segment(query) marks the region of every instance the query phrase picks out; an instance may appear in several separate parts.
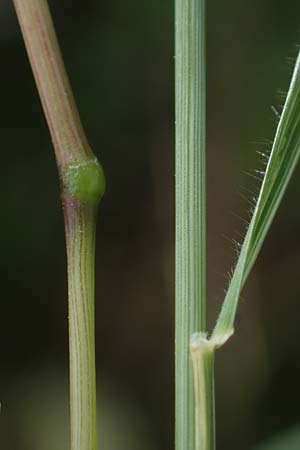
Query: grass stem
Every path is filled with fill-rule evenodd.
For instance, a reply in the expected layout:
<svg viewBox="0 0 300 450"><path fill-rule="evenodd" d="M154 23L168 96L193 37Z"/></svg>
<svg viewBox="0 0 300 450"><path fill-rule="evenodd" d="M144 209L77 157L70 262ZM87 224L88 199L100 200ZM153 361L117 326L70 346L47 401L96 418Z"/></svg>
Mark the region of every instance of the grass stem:
<svg viewBox="0 0 300 450"><path fill-rule="evenodd" d="M176 430L175 434L176 450L194 450L195 414L194 410L195 404L193 386L193 375L190 351L190 338L196 331L206 332L206 223L205 170L205 0L175 0L175 104L176 126L176 366L175 370L176 378Z"/></svg>
<svg viewBox="0 0 300 450"><path fill-rule="evenodd" d="M66 231L66 236L68 263L69 317L70 373L70 408L71 430L71 450L96 450L96 391L95 368L94 319L94 266L96 210L94 206L71 201L67 198L63 200Z"/></svg>
<svg viewBox="0 0 300 450"><path fill-rule="evenodd" d="M70 407L71 429L71 450L96 450L96 394L94 320L94 271L96 216L97 207L105 189L105 181L102 168L89 146L83 130L63 62L47 2L46 0L13 0L43 107L54 146L57 165L61 182L61 194L64 213L68 268L69 337L70 363Z"/></svg>
<svg viewBox="0 0 300 450"><path fill-rule="evenodd" d="M215 412L214 379L214 346L207 340L205 335L197 333L193 335L191 342L191 351L193 364L194 376L195 406L195 450L215 449Z"/></svg>
<svg viewBox="0 0 300 450"><path fill-rule="evenodd" d="M54 146L57 163L59 167L73 160L80 159L93 156L84 133L76 106L59 47L47 0L13 0L34 76Z"/></svg>

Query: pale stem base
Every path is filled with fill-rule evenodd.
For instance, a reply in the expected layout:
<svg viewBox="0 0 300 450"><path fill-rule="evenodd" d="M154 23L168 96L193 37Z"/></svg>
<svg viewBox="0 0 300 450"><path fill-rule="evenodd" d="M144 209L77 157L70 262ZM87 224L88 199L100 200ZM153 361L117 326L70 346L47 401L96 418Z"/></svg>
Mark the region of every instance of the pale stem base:
<svg viewBox="0 0 300 450"><path fill-rule="evenodd" d="M191 350L193 366L194 380L195 402L195 450L215 450L215 409L214 386L214 356L215 350L213 345L204 337L200 334L195 334L192 339L191 344Z"/></svg>

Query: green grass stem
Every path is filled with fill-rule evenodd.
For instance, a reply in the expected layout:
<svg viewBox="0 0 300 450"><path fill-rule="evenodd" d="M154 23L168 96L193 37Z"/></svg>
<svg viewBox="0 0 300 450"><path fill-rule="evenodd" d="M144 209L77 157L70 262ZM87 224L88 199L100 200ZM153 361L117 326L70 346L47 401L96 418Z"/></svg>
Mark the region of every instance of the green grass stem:
<svg viewBox="0 0 300 450"><path fill-rule="evenodd" d="M70 363L70 411L71 433L71 450L96 450L96 389L95 366L94 319L94 273L96 209L94 205L71 200L67 197L63 200L66 231L66 236L68 267L69 331Z"/></svg>
<svg viewBox="0 0 300 450"><path fill-rule="evenodd" d="M175 104L176 126L176 370L176 410L175 414L176 426L175 438L176 450L194 450L195 414L195 404L193 386L193 374L190 350L190 340L193 333L206 330L206 228L205 167L205 29L205 0L175 0Z"/></svg>

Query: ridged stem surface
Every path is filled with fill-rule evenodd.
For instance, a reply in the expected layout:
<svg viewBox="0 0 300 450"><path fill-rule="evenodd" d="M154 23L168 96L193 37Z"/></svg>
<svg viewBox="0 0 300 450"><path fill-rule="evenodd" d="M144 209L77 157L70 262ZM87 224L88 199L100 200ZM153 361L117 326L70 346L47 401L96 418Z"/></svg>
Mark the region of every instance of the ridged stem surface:
<svg viewBox="0 0 300 450"><path fill-rule="evenodd" d="M175 102L176 124L176 369L176 410L175 414L176 426L175 436L176 450L193 450L195 426L194 417L194 396L192 366L190 352L190 339L194 332L205 331L206 323L206 218L205 203L205 4L204 0L175 0Z"/></svg>
<svg viewBox="0 0 300 450"><path fill-rule="evenodd" d="M95 237L96 211L94 206L66 198L63 202L66 232L68 268L69 325L70 365L70 411L72 428L71 439L71 450L96 450L96 391L95 368L94 315L94 281Z"/></svg>
<svg viewBox="0 0 300 450"><path fill-rule="evenodd" d="M96 450L96 393L94 323L94 270L96 214L98 204L105 190L105 180L102 168L90 149L81 124L58 44L48 5L46 0L13 0L44 111L53 142L60 179L62 201L64 212L68 267L69 335L70 365L70 408L71 450Z"/></svg>

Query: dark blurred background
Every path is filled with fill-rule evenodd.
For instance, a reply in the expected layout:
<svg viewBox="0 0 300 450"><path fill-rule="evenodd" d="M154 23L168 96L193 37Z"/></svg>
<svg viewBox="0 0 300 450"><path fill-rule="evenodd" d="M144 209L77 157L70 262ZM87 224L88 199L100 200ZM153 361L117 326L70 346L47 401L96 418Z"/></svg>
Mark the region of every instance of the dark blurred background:
<svg viewBox="0 0 300 450"><path fill-rule="evenodd" d="M97 244L96 329L100 448L107 450L173 450L174 392L174 83L173 2L161 0L142 1L56 0L51 5L66 64L85 128L91 144L104 166L107 178L107 192L100 208ZM2 450L59 450L68 448L68 367L67 314L64 235L56 170L52 147L11 1L0 0L0 50L1 58L0 85L1 163L0 188L2 216L0 230L1 317L0 322L0 445ZM209 0L208 5L208 295L210 327L214 323L228 280L227 274L236 259L232 239L242 240L251 205L249 201L260 184L246 174L253 169L263 169L264 161L260 154L269 152L277 121L271 105L280 112L300 40L300 2L290 0ZM298 168L245 290L239 309L235 335L217 355L216 374L218 449L243 449L294 450L300 448L300 289L299 280L300 254L300 173Z"/></svg>

